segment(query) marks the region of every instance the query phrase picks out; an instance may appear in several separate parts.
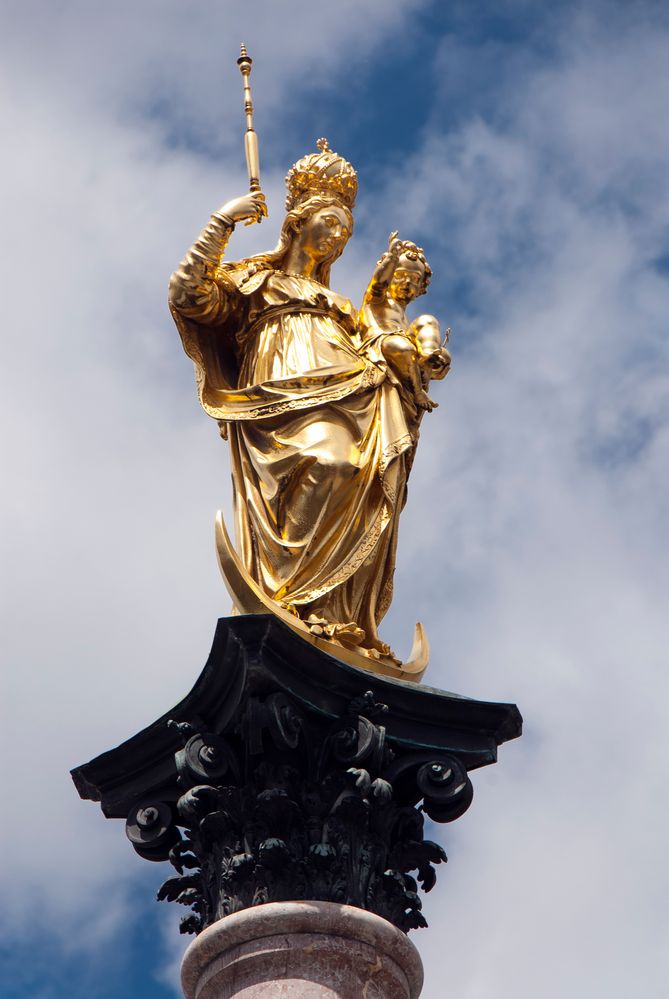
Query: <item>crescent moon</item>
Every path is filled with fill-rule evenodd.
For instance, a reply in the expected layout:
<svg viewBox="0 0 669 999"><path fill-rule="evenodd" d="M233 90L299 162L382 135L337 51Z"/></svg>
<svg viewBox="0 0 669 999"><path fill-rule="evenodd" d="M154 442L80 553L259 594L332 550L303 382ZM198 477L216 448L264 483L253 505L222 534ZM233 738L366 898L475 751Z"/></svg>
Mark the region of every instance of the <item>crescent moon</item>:
<svg viewBox="0 0 669 999"><path fill-rule="evenodd" d="M339 660L365 671L416 683L420 681L429 663L429 643L423 626L419 622L415 625L413 643L409 659L400 666L385 657L373 658L358 651L314 635L301 620L265 594L244 568L229 536L221 511L217 512L215 524L215 539L219 566L225 585L237 611L243 614L272 614L311 644Z"/></svg>

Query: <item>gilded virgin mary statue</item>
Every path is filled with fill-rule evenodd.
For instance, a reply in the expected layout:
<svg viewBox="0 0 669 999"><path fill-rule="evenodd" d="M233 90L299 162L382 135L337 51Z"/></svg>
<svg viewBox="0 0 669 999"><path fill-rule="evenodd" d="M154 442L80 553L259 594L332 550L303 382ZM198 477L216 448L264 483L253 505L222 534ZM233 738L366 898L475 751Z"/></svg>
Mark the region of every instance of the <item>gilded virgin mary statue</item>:
<svg viewBox="0 0 669 999"><path fill-rule="evenodd" d="M330 270L351 237L358 177L350 164L320 139L317 151L299 160L287 174L286 214L276 249L235 262L224 256L237 222L260 220L267 211L261 191L230 200L215 212L171 279L168 301L186 352L194 362L200 403L228 442L233 480L236 542L233 546L220 514L216 525L220 565L239 613L275 613L311 641L345 661L377 672L417 679L427 664L427 643L419 625L410 659L402 665L377 630L392 598L399 521L423 412L434 405L424 391L431 377L444 377L450 357L440 342L422 349L418 331L404 323L404 306L426 288L430 270L420 248L391 236L389 247L376 268L361 310L330 288Z"/></svg>

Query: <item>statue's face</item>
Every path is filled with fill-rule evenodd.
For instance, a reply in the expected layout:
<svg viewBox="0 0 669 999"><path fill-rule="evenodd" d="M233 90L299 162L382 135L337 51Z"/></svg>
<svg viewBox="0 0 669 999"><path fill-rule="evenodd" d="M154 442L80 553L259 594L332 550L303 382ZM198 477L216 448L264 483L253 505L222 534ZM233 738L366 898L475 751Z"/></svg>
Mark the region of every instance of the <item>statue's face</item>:
<svg viewBox="0 0 669 999"><path fill-rule="evenodd" d="M392 298L402 304L410 302L423 293L424 287L425 269L421 260L415 259L402 255L399 260L398 264L391 281L389 291Z"/></svg>
<svg viewBox="0 0 669 999"><path fill-rule="evenodd" d="M325 263L337 259L343 250L350 236L350 219L346 211L335 206L317 209L314 213L303 220L297 232L296 237L302 248L315 263Z"/></svg>

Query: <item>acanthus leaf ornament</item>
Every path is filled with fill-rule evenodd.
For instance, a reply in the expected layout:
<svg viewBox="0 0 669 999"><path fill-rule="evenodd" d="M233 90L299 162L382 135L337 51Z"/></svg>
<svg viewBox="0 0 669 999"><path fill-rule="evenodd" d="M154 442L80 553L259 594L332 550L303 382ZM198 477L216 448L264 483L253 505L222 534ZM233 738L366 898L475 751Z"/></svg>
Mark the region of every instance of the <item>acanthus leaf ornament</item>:
<svg viewBox="0 0 669 999"><path fill-rule="evenodd" d="M436 880L434 865L447 860L442 848L423 838L423 818L417 807L399 802L387 777L389 765L397 774L412 772L419 782L411 794L419 801L425 789L432 793L430 766L461 772L459 761L441 755L438 762L418 766L414 753L404 768L385 744L385 728L377 722L388 710L367 691L352 700L342 718L331 727L308 716L284 692L276 691L261 697L250 695L233 734L192 734L195 725L185 728L186 746L175 754L182 794L176 805L176 823L184 838L169 857L179 876L167 879L157 898L193 906L193 915L183 923L184 932L196 932L219 917L260 902L301 898L343 902L376 911L405 931L425 925L417 883L428 892ZM194 784L201 775L201 746L217 746L216 760L230 760L228 767L209 771L234 783ZM301 746L311 739L324 746L318 763ZM195 754L196 766L185 766L185 760ZM443 782L435 778L439 793L444 797ZM366 709L377 721L362 713Z"/></svg>
<svg viewBox="0 0 669 999"><path fill-rule="evenodd" d="M425 815L437 822L451 822L467 809L473 796L468 770L495 762L497 745L520 734L520 717L515 706L482 702L367 675L329 657L268 616L221 619L206 667L190 694L169 713L124 744L72 772L81 796L99 800L106 816L125 818L129 840L139 856L154 861L168 860L174 870L158 896L191 909L180 925L184 933L197 933L225 915L266 901L319 900L347 903L377 913L405 931L425 925L420 892L433 889L437 868L447 860L442 847L425 837Z"/></svg>

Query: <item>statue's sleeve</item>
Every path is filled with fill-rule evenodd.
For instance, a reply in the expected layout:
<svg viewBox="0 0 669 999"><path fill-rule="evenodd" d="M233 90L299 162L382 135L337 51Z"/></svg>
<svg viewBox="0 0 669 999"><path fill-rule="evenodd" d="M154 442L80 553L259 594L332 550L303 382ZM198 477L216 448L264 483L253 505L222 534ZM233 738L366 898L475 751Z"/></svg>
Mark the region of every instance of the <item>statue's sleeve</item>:
<svg viewBox="0 0 669 999"><path fill-rule="evenodd" d="M170 279L169 290L169 300L172 310L188 319L204 325L217 325L222 323L232 310L237 292L235 284L220 268L220 262L230 236L234 228L234 222L220 212L215 212Z"/></svg>

